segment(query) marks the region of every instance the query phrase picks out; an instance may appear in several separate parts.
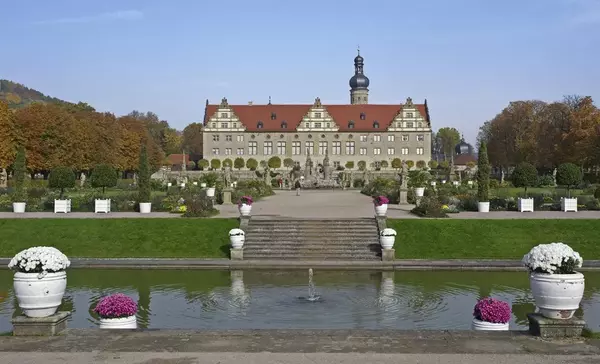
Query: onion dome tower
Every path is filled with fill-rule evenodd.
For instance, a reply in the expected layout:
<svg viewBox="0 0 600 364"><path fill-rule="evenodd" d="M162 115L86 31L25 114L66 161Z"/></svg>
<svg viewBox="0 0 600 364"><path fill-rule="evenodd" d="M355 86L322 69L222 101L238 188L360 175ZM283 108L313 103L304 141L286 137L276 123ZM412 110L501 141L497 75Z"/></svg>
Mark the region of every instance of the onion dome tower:
<svg viewBox="0 0 600 364"><path fill-rule="evenodd" d="M358 54L354 60L355 74L350 78L349 83L350 89L350 104L368 104L368 87L370 82L368 78L364 75L364 58L360 54L360 50L358 50Z"/></svg>

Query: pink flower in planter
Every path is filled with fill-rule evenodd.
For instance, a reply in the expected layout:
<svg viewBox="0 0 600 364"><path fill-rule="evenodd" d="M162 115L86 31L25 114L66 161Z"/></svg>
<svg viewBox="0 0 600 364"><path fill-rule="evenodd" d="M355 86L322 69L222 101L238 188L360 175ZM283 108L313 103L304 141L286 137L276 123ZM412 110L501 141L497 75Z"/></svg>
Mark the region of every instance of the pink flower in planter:
<svg viewBox="0 0 600 364"><path fill-rule="evenodd" d="M137 313L138 307L136 302L131 298L121 293L117 293L109 296L103 297L98 303L94 310L101 318L120 318L133 316Z"/></svg>
<svg viewBox="0 0 600 364"><path fill-rule="evenodd" d="M493 323L502 323L504 324L510 321L511 315L511 309L510 305L506 302L489 297L485 297L478 301L474 308L473 316L478 320Z"/></svg>
<svg viewBox="0 0 600 364"><path fill-rule="evenodd" d="M380 206L385 204L389 204L389 200L387 197L383 196L376 196L378 197L374 197L373 201L376 206Z"/></svg>
<svg viewBox="0 0 600 364"><path fill-rule="evenodd" d="M248 205L252 205L253 201L252 197L250 196L242 196L240 199L239 204L237 205L242 206L244 204Z"/></svg>

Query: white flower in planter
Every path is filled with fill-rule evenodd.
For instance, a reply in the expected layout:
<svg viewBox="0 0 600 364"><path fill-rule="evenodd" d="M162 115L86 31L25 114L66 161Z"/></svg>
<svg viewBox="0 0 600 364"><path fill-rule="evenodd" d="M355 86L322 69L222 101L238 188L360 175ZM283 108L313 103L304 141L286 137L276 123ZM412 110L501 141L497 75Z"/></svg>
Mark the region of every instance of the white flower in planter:
<svg viewBox="0 0 600 364"><path fill-rule="evenodd" d="M559 243L540 244L531 249L529 253L524 256L522 262L531 272L553 274L570 274L574 272L570 271L565 271L565 269L577 268L581 268L583 261L582 257L568 245L558 242ZM570 267L566 264L570 261L574 264ZM564 268L562 264L566 265Z"/></svg>
<svg viewBox="0 0 600 364"><path fill-rule="evenodd" d="M15 255L8 264L8 268L16 270L23 273L53 273L62 271L66 269L70 266L70 260L61 251L53 247L33 247L22 251Z"/></svg>
<svg viewBox="0 0 600 364"><path fill-rule="evenodd" d="M229 236L243 236L245 235L244 231L238 228L234 228L229 231Z"/></svg>
<svg viewBox="0 0 600 364"><path fill-rule="evenodd" d="M391 236L395 237L397 234L395 230L390 228L385 228L380 232L380 236Z"/></svg>

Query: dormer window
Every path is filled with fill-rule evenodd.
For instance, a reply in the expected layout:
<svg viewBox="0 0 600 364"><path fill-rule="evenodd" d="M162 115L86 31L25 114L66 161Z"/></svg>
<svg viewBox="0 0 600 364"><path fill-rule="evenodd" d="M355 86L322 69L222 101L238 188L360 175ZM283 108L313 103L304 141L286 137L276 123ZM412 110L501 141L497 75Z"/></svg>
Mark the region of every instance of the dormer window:
<svg viewBox="0 0 600 364"><path fill-rule="evenodd" d="M281 128L283 129L287 129L287 123L285 120L281 122Z"/></svg>
<svg viewBox="0 0 600 364"><path fill-rule="evenodd" d="M373 127L374 129L378 129L379 127L379 123L376 119L373 123Z"/></svg>
<svg viewBox="0 0 600 364"><path fill-rule="evenodd" d="M263 122L259 120L257 124L257 128L260 129L264 128L263 127Z"/></svg>
<svg viewBox="0 0 600 364"><path fill-rule="evenodd" d="M271 120L276 120L277 116L276 113L272 112L271 115Z"/></svg>
<svg viewBox="0 0 600 364"><path fill-rule="evenodd" d="M363 112L361 112L360 115L360 120L365 120L366 118L366 114Z"/></svg>
<svg viewBox="0 0 600 364"><path fill-rule="evenodd" d="M353 129L354 127L354 121L352 120L351 119L348 123L348 127L349 129Z"/></svg>

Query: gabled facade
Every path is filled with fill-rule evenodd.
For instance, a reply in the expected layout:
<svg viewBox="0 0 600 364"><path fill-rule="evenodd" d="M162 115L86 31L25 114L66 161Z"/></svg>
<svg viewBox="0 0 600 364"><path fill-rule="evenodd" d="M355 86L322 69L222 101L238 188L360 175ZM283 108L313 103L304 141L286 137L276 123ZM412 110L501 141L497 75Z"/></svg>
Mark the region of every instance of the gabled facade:
<svg viewBox="0 0 600 364"><path fill-rule="evenodd" d="M404 103L382 105L368 103L368 89L369 81L363 73L363 58L359 55L355 60L355 74L350 81L350 105L324 105L318 97L312 104L265 104L230 105L225 97L220 104L206 104L204 120L204 159L218 159L253 158L260 162L276 155L282 159L289 158L302 165L309 153L319 164L327 153L333 165L343 167L351 161L356 169L360 161L366 162L368 167L380 167L383 160L390 165L393 159L429 162L431 158L431 124L427 102L415 105L410 97Z"/></svg>

